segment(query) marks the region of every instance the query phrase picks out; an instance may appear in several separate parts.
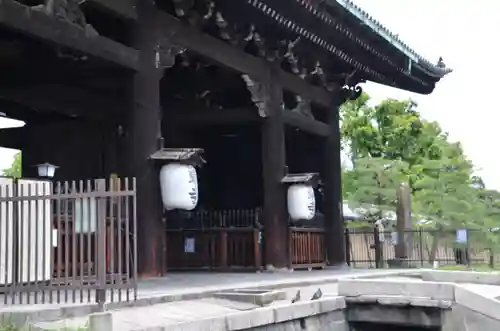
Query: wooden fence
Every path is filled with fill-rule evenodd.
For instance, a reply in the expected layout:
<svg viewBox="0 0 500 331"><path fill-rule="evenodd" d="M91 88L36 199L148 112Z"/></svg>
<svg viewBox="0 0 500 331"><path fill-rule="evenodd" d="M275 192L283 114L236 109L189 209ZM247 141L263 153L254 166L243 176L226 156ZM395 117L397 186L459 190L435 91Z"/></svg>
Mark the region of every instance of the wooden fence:
<svg viewBox="0 0 500 331"><path fill-rule="evenodd" d="M213 228L215 229L168 230L166 239L167 245L167 268L171 270L199 269L214 270L255 270L261 268L261 254L259 240L259 231L251 228Z"/></svg>
<svg viewBox="0 0 500 331"><path fill-rule="evenodd" d="M290 249L291 263L291 269L317 268L323 268L326 264L325 231L321 228L300 228L292 227L289 236L291 239Z"/></svg>
<svg viewBox="0 0 500 331"><path fill-rule="evenodd" d="M418 229L405 231L405 236L410 238L411 246L408 252L408 260L414 267L429 267L435 261L442 265L453 265L457 264L457 245L455 241L456 234L455 231L446 231L442 232L437 243L434 242L438 231L433 229ZM371 268L376 266L375 238L375 231L372 229L352 229L346 232L346 241L348 244L348 252L350 265L354 267L369 267ZM480 239L474 241L474 231L470 231L470 247L468 247L468 253L472 264L491 264L490 251L482 244ZM379 233L379 237L381 256L384 264L395 259L395 250L392 233L387 231ZM500 263L500 256L495 256L493 263ZM435 244L435 251L433 255L433 244Z"/></svg>
<svg viewBox="0 0 500 331"><path fill-rule="evenodd" d="M136 299L137 290L137 244L135 240L137 231L137 223L135 215L135 178L131 181L115 179L108 181L101 179L93 181L53 182L46 180L37 180L1 178L0 185L0 288L5 303L21 303L99 302Z"/></svg>
<svg viewBox="0 0 500 331"><path fill-rule="evenodd" d="M184 218L176 216L172 216L173 221L167 229L166 243L167 251L167 269L172 270L190 270L194 269L205 270L259 270L264 267L263 252L263 242L264 235L261 224L261 212L258 208L250 210L202 211L185 214ZM289 238L289 267L295 269L316 268L325 266L324 232L322 228L305 228L291 227L288 234Z"/></svg>

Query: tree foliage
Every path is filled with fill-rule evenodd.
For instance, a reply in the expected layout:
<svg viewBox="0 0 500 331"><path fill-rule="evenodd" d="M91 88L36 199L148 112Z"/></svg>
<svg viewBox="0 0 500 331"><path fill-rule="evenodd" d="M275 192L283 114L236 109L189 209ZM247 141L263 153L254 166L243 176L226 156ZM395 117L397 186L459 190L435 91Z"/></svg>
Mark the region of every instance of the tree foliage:
<svg viewBox="0 0 500 331"><path fill-rule="evenodd" d="M350 186L349 199L349 206L359 212L363 217L366 222L373 223L386 217L386 211L390 211L396 208L397 199L396 192L401 183L406 178L405 171L407 165L402 161L379 158L373 158L365 157L357 160L356 166L353 170L348 172L347 180Z"/></svg>
<svg viewBox="0 0 500 331"><path fill-rule="evenodd" d="M482 240L491 244L499 244L497 232L493 230L500 222L500 192L485 189L486 185L480 177L474 175L473 163L465 156L460 143L450 142L448 136L436 122L426 121L415 108L416 104L410 100L402 101L388 99L373 107L369 106L369 95L363 94L359 99L345 104L342 108L342 126L343 148L351 155L352 169L344 170L344 195L351 206L374 205L380 210L394 210L397 186L406 181L412 191L412 213L431 222L432 226L443 229L471 228L480 230ZM373 221L377 218L371 215L367 218Z"/></svg>
<svg viewBox="0 0 500 331"><path fill-rule="evenodd" d="M3 170L3 175L8 177L19 178L21 177L22 173L22 156L21 152L19 152L15 154L13 161L10 167L6 169Z"/></svg>

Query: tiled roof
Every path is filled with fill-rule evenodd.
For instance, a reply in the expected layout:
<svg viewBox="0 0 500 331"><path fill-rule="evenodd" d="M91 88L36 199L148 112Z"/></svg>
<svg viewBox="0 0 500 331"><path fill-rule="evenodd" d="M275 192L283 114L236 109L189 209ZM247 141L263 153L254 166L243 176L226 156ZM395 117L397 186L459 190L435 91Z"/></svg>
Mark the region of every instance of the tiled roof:
<svg viewBox="0 0 500 331"><path fill-rule="evenodd" d="M419 66L426 74L437 77L442 77L452 71L452 69L440 66L432 63L419 54L400 39L397 35L393 33L382 24L371 16L371 15L349 0L328 0L327 3L333 6L340 5L347 11L361 21L375 32L390 43L409 58L413 61L414 65Z"/></svg>

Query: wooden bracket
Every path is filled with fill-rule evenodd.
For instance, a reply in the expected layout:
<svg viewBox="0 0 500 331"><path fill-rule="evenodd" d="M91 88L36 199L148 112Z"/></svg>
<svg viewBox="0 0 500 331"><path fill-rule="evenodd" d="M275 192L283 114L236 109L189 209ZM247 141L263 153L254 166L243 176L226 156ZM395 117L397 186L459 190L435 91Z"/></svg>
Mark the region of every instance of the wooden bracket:
<svg viewBox="0 0 500 331"><path fill-rule="evenodd" d="M299 113L309 118L314 119L314 116L311 109L311 105L310 101L303 98L299 95L296 95L297 106L291 111Z"/></svg>
<svg viewBox="0 0 500 331"><path fill-rule="evenodd" d="M163 43L157 45L155 62L156 68L161 69L168 69L174 66L175 62L176 56L186 51L186 49L173 43Z"/></svg>
<svg viewBox="0 0 500 331"><path fill-rule="evenodd" d="M265 86L263 83L252 80L249 75L243 73L242 77L251 95L252 101L258 109L259 116L264 118L269 116L267 109L267 91Z"/></svg>

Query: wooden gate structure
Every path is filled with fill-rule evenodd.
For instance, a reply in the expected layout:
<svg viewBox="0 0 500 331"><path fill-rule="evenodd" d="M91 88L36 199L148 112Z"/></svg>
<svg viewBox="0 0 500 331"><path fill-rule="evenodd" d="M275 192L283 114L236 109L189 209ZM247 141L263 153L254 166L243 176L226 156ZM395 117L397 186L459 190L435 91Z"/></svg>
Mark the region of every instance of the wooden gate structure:
<svg viewBox="0 0 500 331"><path fill-rule="evenodd" d="M3 0L0 4L0 111L9 117L26 121L25 127L0 129L0 145L23 151L23 176L36 177L35 164L47 162L59 165L55 180L108 178L112 175L137 178L138 268L141 276L160 276L176 259L168 250L184 248L185 238L196 236L206 243L209 265L255 267L259 264L256 253L260 246L262 260L267 268L286 268L294 265L345 264L346 256L342 211L339 106L361 94L360 83L371 81L422 94L430 94L439 80L451 71L441 60L437 63L427 61L349 0L89 0L85 1ZM165 148L201 148L207 163L200 171L200 210L241 210L262 209L261 229L231 229L192 232L168 230L173 216L164 212L159 193L158 165L150 156ZM322 193L318 198L319 209L325 218L321 230L290 230L286 214L285 188L281 180L288 173L320 173ZM232 249L245 250L243 262L231 262L240 254ZM188 266L201 264L197 258L183 263Z"/></svg>

